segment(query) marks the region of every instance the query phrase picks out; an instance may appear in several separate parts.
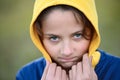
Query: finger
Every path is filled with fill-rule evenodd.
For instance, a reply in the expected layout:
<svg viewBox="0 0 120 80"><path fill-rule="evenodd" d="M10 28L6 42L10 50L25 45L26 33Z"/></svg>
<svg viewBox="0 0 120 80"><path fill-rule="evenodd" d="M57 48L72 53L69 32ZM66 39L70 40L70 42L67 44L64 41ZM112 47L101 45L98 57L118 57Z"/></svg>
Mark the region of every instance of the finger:
<svg viewBox="0 0 120 80"><path fill-rule="evenodd" d="M72 79L75 80L76 80L76 65L73 65L72 68Z"/></svg>
<svg viewBox="0 0 120 80"><path fill-rule="evenodd" d="M55 63L51 63L49 66L48 71L46 76L47 80L50 80L54 78L55 77L56 67L57 67Z"/></svg>
<svg viewBox="0 0 120 80"><path fill-rule="evenodd" d="M76 76L77 79L75 80L81 80L83 76L83 71L82 62L78 62L77 67L77 78Z"/></svg>
<svg viewBox="0 0 120 80"><path fill-rule="evenodd" d="M67 80L67 78L68 78L65 70L62 70L62 78L61 76L62 79L60 80Z"/></svg>
<svg viewBox="0 0 120 80"><path fill-rule="evenodd" d="M41 80L45 80L48 70L50 63L51 62L46 61L46 66L44 70L43 75Z"/></svg>
<svg viewBox="0 0 120 80"><path fill-rule="evenodd" d="M69 79L72 80L72 70L70 70L69 73Z"/></svg>
<svg viewBox="0 0 120 80"><path fill-rule="evenodd" d="M91 68L92 66L92 62L93 56L91 56L89 57L90 63Z"/></svg>
<svg viewBox="0 0 120 80"><path fill-rule="evenodd" d="M88 79L90 78L91 70L92 66L90 65L91 63L89 58L87 54L85 54L84 53L83 58L82 62L83 60L82 66L83 64L83 73L85 78Z"/></svg>
<svg viewBox="0 0 120 80"><path fill-rule="evenodd" d="M92 72L93 76L92 74L92 80L98 80L97 74L95 72L93 68L92 67Z"/></svg>
<svg viewBox="0 0 120 80"><path fill-rule="evenodd" d="M68 77L68 75L66 80L70 80Z"/></svg>
<svg viewBox="0 0 120 80"><path fill-rule="evenodd" d="M60 79L61 80L62 74L62 70L60 66L57 66L55 74L55 79Z"/></svg>

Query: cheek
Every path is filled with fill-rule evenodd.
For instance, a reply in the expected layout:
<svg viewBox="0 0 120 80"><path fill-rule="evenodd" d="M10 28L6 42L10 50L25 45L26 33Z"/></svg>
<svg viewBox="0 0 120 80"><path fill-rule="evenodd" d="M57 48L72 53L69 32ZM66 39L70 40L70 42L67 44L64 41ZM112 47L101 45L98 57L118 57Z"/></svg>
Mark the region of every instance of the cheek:
<svg viewBox="0 0 120 80"><path fill-rule="evenodd" d="M81 41L81 42L76 44L76 49L78 53L82 53L83 54L87 52L88 52L89 46L90 44L90 40L83 40L85 41Z"/></svg>
<svg viewBox="0 0 120 80"><path fill-rule="evenodd" d="M58 46L55 46L49 43L49 41L45 40L43 42L44 47L48 53L51 57L55 57L57 54L58 56L59 50Z"/></svg>

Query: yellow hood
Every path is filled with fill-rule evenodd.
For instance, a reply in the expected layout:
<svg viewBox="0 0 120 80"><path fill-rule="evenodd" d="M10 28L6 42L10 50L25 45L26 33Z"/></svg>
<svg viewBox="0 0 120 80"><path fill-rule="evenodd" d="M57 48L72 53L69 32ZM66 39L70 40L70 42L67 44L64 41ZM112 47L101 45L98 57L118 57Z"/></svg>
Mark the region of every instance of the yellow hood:
<svg viewBox="0 0 120 80"><path fill-rule="evenodd" d="M35 0L33 15L32 20L30 26L30 35L32 39L33 42L36 46L41 52L45 58L47 60L51 61L51 59L47 52L45 50L43 46L40 41L36 31L35 31L33 27L36 20L40 13L46 8L50 6L61 4L69 5L74 7L83 12L93 25L95 29L96 32L95 33L92 41L89 48L89 56L93 56L92 64L94 68L95 67L99 61L100 57L100 53L95 50L99 47L100 41L100 37L98 27L98 19L96 11L95 3L94 0Z"/></svg>

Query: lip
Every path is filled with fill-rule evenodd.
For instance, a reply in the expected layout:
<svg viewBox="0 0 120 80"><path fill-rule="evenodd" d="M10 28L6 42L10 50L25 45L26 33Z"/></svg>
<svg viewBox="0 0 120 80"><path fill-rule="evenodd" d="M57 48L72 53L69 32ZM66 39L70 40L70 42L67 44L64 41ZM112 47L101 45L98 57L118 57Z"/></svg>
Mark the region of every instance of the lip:
<svg viewBox="0 0 120 80"><path fill-rule="evenodd" d="M77 59L73 58L67 58L69 57L65 58L60 58L60 61L63 62L73 62Z"/></svg>

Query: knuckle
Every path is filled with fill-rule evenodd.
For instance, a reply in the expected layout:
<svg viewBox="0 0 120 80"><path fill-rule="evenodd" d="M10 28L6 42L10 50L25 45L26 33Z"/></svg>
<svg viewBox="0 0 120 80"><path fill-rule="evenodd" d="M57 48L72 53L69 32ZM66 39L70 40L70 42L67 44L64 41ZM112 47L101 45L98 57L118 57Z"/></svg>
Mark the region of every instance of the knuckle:
<svg viewBox="0 0 120 80"><path fill-rule="evenodd" d="M86 74L85 76L84 74L84 79L82 80L91 80L91 75L90 74Z"/></svg>

